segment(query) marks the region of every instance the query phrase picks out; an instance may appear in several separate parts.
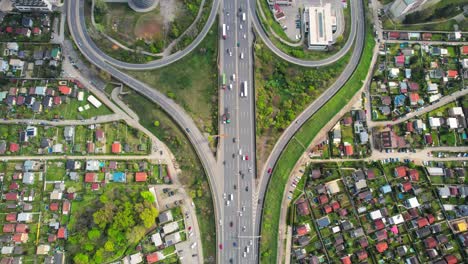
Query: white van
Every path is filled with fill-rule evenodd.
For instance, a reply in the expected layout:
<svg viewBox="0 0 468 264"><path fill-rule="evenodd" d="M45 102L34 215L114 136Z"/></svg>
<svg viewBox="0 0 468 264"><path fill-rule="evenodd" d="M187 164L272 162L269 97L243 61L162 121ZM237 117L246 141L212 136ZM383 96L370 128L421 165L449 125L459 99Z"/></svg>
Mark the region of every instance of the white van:
<svg viewBox="0 0 468 264"><path fill-rule="evenodd" d="M236 79L236 75L234 73L232 76L232 80L235 81Z"/></svg>
<svg viewBox="0 0 468 264"><path fill-rule="evenodd" d="M191 244L191 247L192 249L196 247L197 246L197 242L195 242Z"/></svg>
<svg viewBox="0 0 468 264"><path fill-rule="evenodd" d="M242 51L240 54L240 59L243 59L244 57L244 53Z"/></svg>
<svg viewBox="0 0 468 264"><path fill-rule="evenodd" d="M229 200L231 200L232 202L233 198L233 194L230 194L229 196Z"/></svg>

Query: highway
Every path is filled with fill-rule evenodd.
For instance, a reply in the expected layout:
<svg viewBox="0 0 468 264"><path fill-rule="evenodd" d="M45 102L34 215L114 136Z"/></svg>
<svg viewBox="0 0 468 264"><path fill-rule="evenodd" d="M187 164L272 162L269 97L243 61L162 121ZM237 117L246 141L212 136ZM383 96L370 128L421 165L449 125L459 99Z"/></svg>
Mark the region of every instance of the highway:
<svg viewBox="0 0 468 264"><path fill-rule="evenodd" d="M220 115L224 115L221 119L220 128L225 137L221 138L220 145L221 161L224 171L224 188L223 192L224 202L223 222L224 230L221 254L221 263L257 263L257 243L254 237L254 202L252 196L255 184L255 110L255 96L252 88L253 78L253 62L252 45L253 37L249 13L248 0L240 0L238 1L223 1L220 10L220 38L219 42L220 58L220 74L226 81L225 89L221 91Z"/></svg>
<svg viewBox="0 0 468 264"><path fill-rule="evenodd" d="M210 150L207 139L201 133L189 115L178 105L172 100L168 98L157 90L141 82L111 66L100 56L101 51L97 49L93 42L86 38L87 34L83 34L83 27L77 26L84 22L84 14L79 12L80 17L75 16L79 13L76 10L83 10L84 1L73 0L71 1L66 1L67 9L67 20L72 37L78 45L83 56L97 67L107 72L115 78L138 92L163 108L172 118L185 132L196 152L203 166L208 177L214 202L215 214L215 221L219 221L218 216L220 215L222 203L220 199L218 186L222 186L222 182L216 161ZM217 234L221 234L222 227L217 225ZM222 238L217 236L218 240Z"/></svg>
<svg viewBox="0 0 468 264"><path fill-rule="evenodd" d="M225 263L232 259L234 263L258 263L258 252L256 236L260 235L261 208L263 204L257 205L257 198L263 200L269 179L265 169L274 166L281 152L298 129L344 85L354 71L360 59L364 42L364 11L362 1L352 1L350 6L352 21L350 36L343 49L327 59L316 61L301 60L287 55L274 46L262 28L256 14L255 1L243 0L237 1L222 1L224 10L220 20L229 24L228 37L226 41L220 43L220 66L225 73L227 80L232 79L232 74L236 73L236 80L232 80L234 90L226 90L222 96L221 114L223 114L226 106L230 112L231 124L221 126L221 131L228 135L221 139L221 151L227 164L220 166L221 160L217 163L209 148L208 143L189 116L174 101L152 88L117 69L145 70L163 67L180 59L191 52L203 39L215 20L220 0L214 0L208 21L199 35L186 49L159 60L141 64L125 63L112 58L101 51L90 38L86 30L83 1L79 0L69 0L67 4L67 18L70 32L83 55L93 64L161 106L169 113L178 125L184 129L203 165L208 176L214 201L217 231L217 241L224 250L218 250L217 258L219 263ZM264 168L260 170L262 176L258 187L254 187L255 171L255 114L254 105L252 43L252 24L265 43L275 54L289 62L306 67L318 67L328 65L335 62L347 53L354 44L354 50L349 62L344 71L332 86L305 110L285 132L275 146ZM241 5L248 14L241 30L239 17L236 16ZM239 98L242 81L248 82L248 97ZM222 193L233 194L233 200L227 209ZM245 259L243 253L252 238L253 243ZM242 155L248 155L249 161L242 160ZM240 59L240 53L244 53L244 59ZM232 56L227 52L227 48L231 49ZM234 144L232 135L237 136ZM244 154L239 156L239 149ZM234 152L238 155L232 159ZM239 217L239 209L243 216ZM229 227L232 220L233 228ZM244 190L249 185L249 191ZM241 212L244 205L246 210Z"/></svg>
<svg viewBox="0 0 468 264"><path fill-rule="evenodd" d="M318 98L305 109L291 124L283 133L280 138L276 143L271 153L266 162L264 167L259 170L260 181L257 188L258 192L259 205L257 209L256 215L262 216L263 202L266 191L271 175L267 173L268 167L273 169L283 150L295 134L310 117L314 114L327 102L335 95L351 76L359 63L365 43L365 26L364 9L362 0L351 1L353 7L351 13L353 18L356 14L358 17L351 20L356 22L356 36L354 49L349 62L342 73L332 85ZM256 234L260 234L261 217L257 217L255 225L257 229Z"/></svg>

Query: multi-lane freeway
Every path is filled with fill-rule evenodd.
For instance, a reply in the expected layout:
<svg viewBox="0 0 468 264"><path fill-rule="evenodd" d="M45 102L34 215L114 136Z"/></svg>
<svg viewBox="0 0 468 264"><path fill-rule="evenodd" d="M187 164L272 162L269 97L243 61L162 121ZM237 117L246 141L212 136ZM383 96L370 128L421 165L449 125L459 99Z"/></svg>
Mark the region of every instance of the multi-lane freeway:
<svg viewBox="0 0 468 264"><path fill-rule="evenodd" d="M223 1L220 10L220 57L221 73L226 81L221 93L221 109L222 119L221 130L225 137L221 139L221 156L224 172L224 187L223 194L224 200L222 245L221 258L221 263L257 263L256 240L254 236L253 217L254 212L252 194L254 190L255 176L255 127L254 123L255 115L254 107L255 101L254 92L252 88L253 77L252 58L252 41L253 37L250 25L251 21L249 15L248 0L241 0L237 1Z"/></svg>
<svg viewBox="0 0 468 264"><path fill-rule="evenodd" d="M221 263L258 263L258 237L260 233L261 205L257 207L257 196L261 201L264 196L269 179L266 168L273 167L283 149L301 125L335 94L349 78L359 62L364 42L364 11L361 0L351 1L351 32L344 48L329 58L318 61L309 61L291 57L274 46L263 29L256 15L255 1L244 0L234 1L222 1L222 7L218 10L220 0L214 0L208 21L199 35L187 48L162 59L144 64L125 63L112 58L101 51L91 39L86 30L83 0L71 0L67 2L67 17L70 33L85 57L95 65L164 108L185 132L196 151L207 173L213 195L216 219L218 250L217 260ZM286 131L277 143L264 168L260 170L260 185L255 188L255 117L254 104L252 44L253 39L252 24L265 43L275 54L289 62L306 67L317 67L332 64L346 54L354 44L353 54L345 70L332 86L320 97L306 109ZM163 67L182 58L193 50L202 41L214 22L218 11L220 12L220 32L223 24L226 24L226 40L220 40L220 60L221 74L225 73L228 84L222 93L220 115L225 114L228 110L230 117L230 124L221 124L221 132L226 136L221 139L221 154L217 162L211 153L208 143L189 116L173 101L154 89L117 69L145 70ZM247 81L247 96L240 96L244 81ZM245 22L242 18L242 13L246 13ZM228 85L232 83L232 90ZM229 198L232 193L232 202Z"/></svg>

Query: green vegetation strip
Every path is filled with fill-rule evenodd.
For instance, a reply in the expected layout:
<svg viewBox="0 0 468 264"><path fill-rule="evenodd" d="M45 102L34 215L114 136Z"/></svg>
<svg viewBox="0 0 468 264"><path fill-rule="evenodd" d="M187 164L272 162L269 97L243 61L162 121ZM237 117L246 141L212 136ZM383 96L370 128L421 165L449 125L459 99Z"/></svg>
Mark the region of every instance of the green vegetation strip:
<svg viewBox="0 0 468 264"><path fill-rule="evenodd" d="M264 203L262 222L261 244L260 245L261 263L276 263L277 254L279 219L282 203L282 195L289 176L294 166L305 150L301 145L308 146L322 128L338 113L341 108L345 106L355 93L360 89L369 69L373 53L374 41L372 37L372 33L368 30L361 60L356 70L344 86L339 90L335 96L331 99L302 126L295 136L295 140L291 140L286 147L280 157L275 167L273 175L271 177Z"/></svg>

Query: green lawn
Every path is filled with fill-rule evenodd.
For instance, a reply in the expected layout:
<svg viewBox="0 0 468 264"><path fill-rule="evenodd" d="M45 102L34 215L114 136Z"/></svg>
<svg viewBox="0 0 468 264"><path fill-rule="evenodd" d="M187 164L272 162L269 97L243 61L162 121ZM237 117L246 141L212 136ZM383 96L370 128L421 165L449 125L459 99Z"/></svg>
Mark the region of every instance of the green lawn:
<svg viewBox="0 0 468 264"><path fill-rule="evenodd" d="M315 136L322 128L350 99L361 87L370 66L374 44L371 31L367 30L366 40L360 64L350 79L333 98L322 107L315 115L311 117L297 133L295 137L303 144L301 145L294 140L290 141L284 150L275 167L269 183L268 191L265 199L262 219L260 253L262 263L275 263L277 255L277 234L282 197L284 187L292 168L304 151L302 145L308 146Z"/></svg>
<svg viewBox="0 0 468 264"><path fill-rule="evenodd" d="M182 59L166 67L159 69L144 71L129 71L128 73L165 94L185 109L191 116L200 129L204 132L211 134L217 134L218 110L218 90L217 50L218 37L217 22L204 40L193 52Z"/></svg>
<svg viewBox="0 0 468 264"><path fill-rule="evenodd" d="M210 260L214 261L216 257L216 235L213 204L210 190L204 170L198 159L196 154L191 145L181 130L165 112L158 106L133 91L132 91L122 99L139 115L141 124L155 135L168 146L175 157L182 171L178 175L180 182L188 189L187 191L192 197L196 206L196 210L200 229L205 260ZM154 124L156 120L160 122L158 128Z"/></svg>

